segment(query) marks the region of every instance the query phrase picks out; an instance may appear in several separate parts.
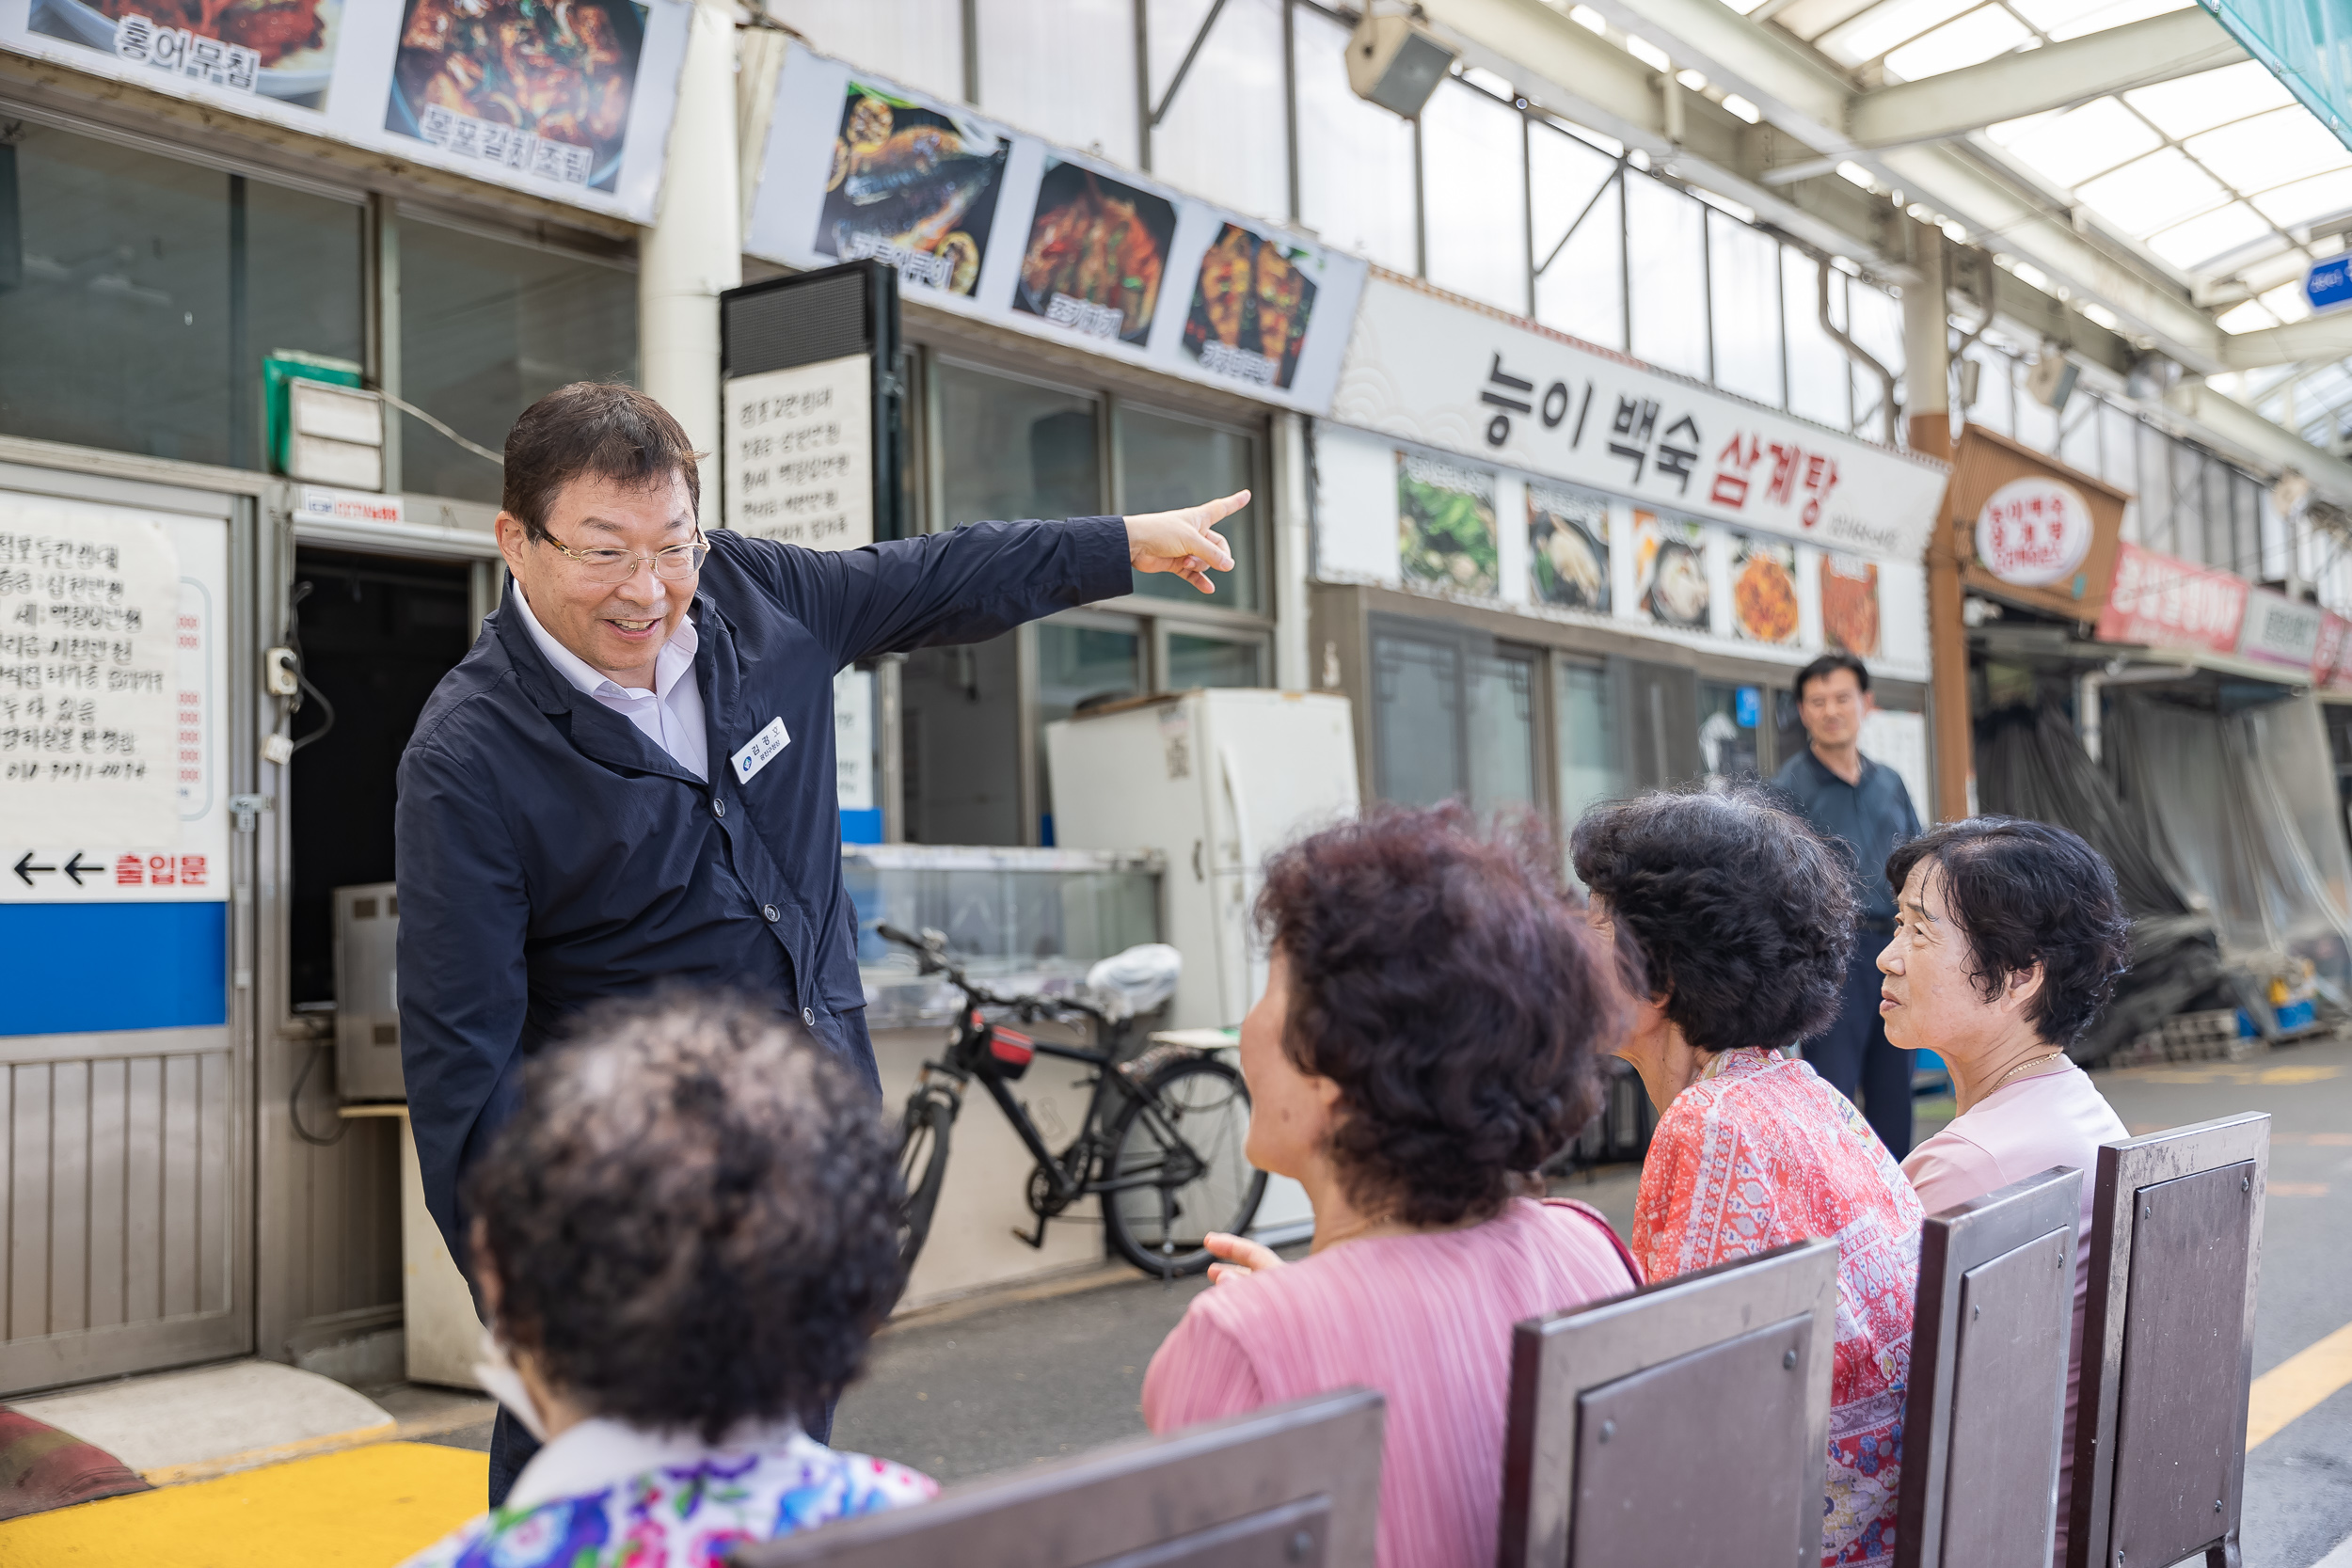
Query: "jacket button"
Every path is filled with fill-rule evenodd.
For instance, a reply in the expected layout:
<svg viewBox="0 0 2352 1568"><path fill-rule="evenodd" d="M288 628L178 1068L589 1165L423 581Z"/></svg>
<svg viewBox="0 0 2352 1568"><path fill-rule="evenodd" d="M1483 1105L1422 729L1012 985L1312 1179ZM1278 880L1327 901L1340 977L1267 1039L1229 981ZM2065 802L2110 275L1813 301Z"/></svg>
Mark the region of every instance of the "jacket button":
<svg viewBox="0 0 2352 1568"><path fill-rule="evenodd" d="M803 1007L802 1016L805 1024L813 1027L815 1021L815 1016L813 1008Z"/></svg>
<svg viewBox="0 0 2352 1568"><path fill-rule="evenodd" d="M766 920L771 923L777 921L780 917L777 908L772 904L769 904L762 907L762 912Z"/></svg>
<svg viewBox="0 0 2352 1568"><path fill-rule="evenodd" d="M726 804L723 799L714 799L712 808L715 817L723 818L726 815Z"/></svg>

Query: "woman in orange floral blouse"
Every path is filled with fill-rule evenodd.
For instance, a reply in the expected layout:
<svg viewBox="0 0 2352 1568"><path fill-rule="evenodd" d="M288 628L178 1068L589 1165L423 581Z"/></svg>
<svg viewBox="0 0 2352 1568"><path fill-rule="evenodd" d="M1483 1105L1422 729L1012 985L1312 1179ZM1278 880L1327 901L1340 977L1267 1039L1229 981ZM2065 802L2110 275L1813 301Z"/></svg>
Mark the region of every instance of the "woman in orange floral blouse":
<svg viewBox="0 0 2352 1568"><path fill-rule="evenodd" d="M1819 1031L1837 1011L1854 925L1849 876L1837 854L1801 819L1752 788L1652 794L1590 811L1573 834L1575 867L1592 893L1596 922L1644 977L1633 1029L1617 1053L1636 1068L1661 1115L1644 1167L1630 1247L1652 1283L1809 1237L1835 1237L1840 1255L1822 1563L1891 1563L1922 1207L1898 1165L1852 1103L1782 1048Z"/></svg>

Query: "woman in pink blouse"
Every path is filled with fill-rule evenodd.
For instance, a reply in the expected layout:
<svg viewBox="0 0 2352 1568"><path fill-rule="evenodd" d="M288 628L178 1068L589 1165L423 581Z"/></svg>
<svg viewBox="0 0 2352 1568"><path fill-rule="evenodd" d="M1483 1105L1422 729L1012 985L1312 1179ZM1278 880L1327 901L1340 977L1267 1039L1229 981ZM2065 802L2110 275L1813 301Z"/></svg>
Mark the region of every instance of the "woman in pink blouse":
<svg viewBox="0 0 2352 1568"><path fill-rule="evenodd" d="M1614 989L1545 847L1478 836L1458 806L1375 815L1304 840L1270 862L1257 911L1272 945L1268 988L1241 1028L1240 1056L1254 1105L1247 1153L1259 1167L1300 1180L1313 1204L1316 1235L1308 1259L1290 1264L1241 1237L1211 1236L1216 1287L1199 1295L1149 1366L1143 1413L1155 1433L1355 1384L1387 1397L1377 1557L1384 1568L1490 1568L1496 1555L1513 1323L1628 1291L1640 1283L1621 1244L1599 1217L1581 1205L1532 1199L1530 1174L1572 1139L1599 1103L1595 1056L1621 1022Z"/></svg>
<svg viewBox="0 0 2352 1568"><path fill-rule="evenodd" d="M2093 1021L2127 963L2129 925L2108 863L2076 835L2061 827L1997 817L1979 817L1941 827L1896 850L1885 871L1898 895L1898 929L1877 960L1883 978L1881 1009L1890 1042L1904 1050L1933 1049L1950 1071L1959 1115L1909 1155L1902 1166L1929 1213L1947 1209L2058 1165L2083 1171L2073 1333L2057 1491L2054 1561L2064 1560L2097 1148L2127 1136L2126 1127L2066 1050Z"/></svg>
<svg viewBox="0 0 2352 1568"><path fill-rule="evenodd" d="M1652 1283L1809 1237L1834 1237L1839 1244L1838 1294L1822 1547L1823 1564L1890 1563L1894 1551L1899 1459L1922 1209L1900 1170L1855 1106L1804 1064L1778 1051L1824 1028L1839 1007L1854 927L1850 864L1798 817L1752 787L1646 795L1588 811L1573 834L1576 870L1591 890L1597 919L1646 974L1631 1030L1617 1053L1637 1068L1661 1116L1643 1170L1631 1250Z"/></svg>

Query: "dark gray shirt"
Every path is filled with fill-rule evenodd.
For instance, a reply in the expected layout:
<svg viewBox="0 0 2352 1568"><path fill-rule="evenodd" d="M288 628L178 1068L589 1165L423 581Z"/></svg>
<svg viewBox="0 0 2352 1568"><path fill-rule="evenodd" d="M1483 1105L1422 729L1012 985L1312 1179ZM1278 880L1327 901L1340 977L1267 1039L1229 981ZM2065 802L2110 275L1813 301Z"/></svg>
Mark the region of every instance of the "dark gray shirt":
<svg viewBox="0 0 2352 1568"><path fill-rule="evenodd" d="M1864 919L1890 923L1896 916L1896 900L1884 876L1885 863L1896 847L1920 832L1920 824L1900 775L1893 768L1863 757L1860 778L1851 785L1825 766L1808 745L1780 768L1773 782L1820 834L1843 841L1855 855L1855 890Z"/></svg>

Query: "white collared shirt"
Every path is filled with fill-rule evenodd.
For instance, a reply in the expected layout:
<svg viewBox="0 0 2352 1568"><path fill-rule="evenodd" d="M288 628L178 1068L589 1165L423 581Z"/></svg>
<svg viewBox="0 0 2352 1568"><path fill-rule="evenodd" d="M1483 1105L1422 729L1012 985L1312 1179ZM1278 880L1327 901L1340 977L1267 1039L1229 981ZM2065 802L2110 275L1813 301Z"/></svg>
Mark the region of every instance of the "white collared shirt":
<svg viewBox="0 0 2352 1568"><path fill-rule="evenodd" d="M691 613L682 619L657 655L655 689L625 688L592 667L546 630L531 610L518 582L508 600L518 610L523 626L554 669L575 688L628 720L675 761L697 778L707 782L707 741L705 709L692 669L699 638Z"/></svg>

